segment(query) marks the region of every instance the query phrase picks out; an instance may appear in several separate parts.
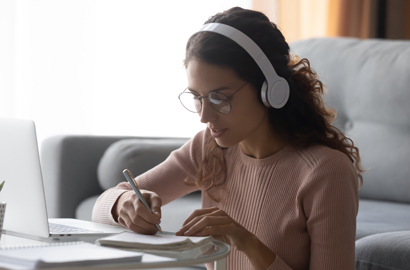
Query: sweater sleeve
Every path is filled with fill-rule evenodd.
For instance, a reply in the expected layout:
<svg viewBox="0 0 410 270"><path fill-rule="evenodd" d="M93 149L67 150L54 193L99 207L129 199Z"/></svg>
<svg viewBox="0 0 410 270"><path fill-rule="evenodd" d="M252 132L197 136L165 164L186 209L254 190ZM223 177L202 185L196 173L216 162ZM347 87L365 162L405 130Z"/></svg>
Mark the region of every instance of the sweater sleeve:
<svg viewBox="0 0 410 270"><path fill-rule="evenodd" d="M141 175L135 178L141 189L153 191L161 198L163 205L198 189L196 185L190 186L183 181L187 178L189 182L194 183L195 177L202 159L205 137L205 131L201 131L195 136L180 148L172 152L166 160L152 169ZM128 182L123 182L114 187L107 190L99 196L93 208L92 221L113 225L119 225L114 219L111 214L112 208L120 195L127 191L132 189Z"/></svg>
<svg viewBox="0 0 410 270"><path fill-rule="evenodd" d="M306 218L307 229L311 239L310 248L310 270L323 270L327 269L340 270L355 270L355 248L356 218L358 210L358 177L355 169L352 163L348 157L342 153L338 152L338 154L333 155L318 162L315 169L313 169L301 188L299 196Z"/></svg>

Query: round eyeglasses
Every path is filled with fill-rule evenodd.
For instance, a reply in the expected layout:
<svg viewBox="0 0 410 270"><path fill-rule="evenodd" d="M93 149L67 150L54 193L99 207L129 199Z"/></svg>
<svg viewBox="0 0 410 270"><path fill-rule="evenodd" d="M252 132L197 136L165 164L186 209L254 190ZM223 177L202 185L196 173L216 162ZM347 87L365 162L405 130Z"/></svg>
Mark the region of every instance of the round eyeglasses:
<svg viewBox="0 0 410 270"><path fill-rule="evenodd" d="M221 113L226 114L230 112L232 107L230 101L235 94L245 86L249 83L248 82L243 85L230 96L228 97L218 92L211 92L206 96L202 96L196 95L190 91L186 88L182 93L180 93L178 97L182 105L189 111L195 113L201 112L202 108L202 99L207 98L209 103L212 107L212 108Z"/></svg>

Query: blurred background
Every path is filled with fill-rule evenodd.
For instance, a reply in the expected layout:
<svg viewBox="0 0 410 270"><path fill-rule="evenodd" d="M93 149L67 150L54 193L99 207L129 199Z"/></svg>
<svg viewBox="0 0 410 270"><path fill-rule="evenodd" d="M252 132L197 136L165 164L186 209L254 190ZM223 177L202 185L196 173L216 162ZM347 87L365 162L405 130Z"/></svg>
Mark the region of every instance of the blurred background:
<svg viewBox="0 0 410 270"><path fill-rule="evenodd" d="M210 16L235 6L262 11L280 28L288 42L309 38L343 36L365 38L410 39L410 0L210 0L206 1L184 0L161 0L153 1L119 0L0 0L0 117L31 119L36 122L39 143L49 136L62 134L115 135L190 137L205 127L196 114L187 112L179 103L178 95L187 85L183 61L186 41Z"/></svg>

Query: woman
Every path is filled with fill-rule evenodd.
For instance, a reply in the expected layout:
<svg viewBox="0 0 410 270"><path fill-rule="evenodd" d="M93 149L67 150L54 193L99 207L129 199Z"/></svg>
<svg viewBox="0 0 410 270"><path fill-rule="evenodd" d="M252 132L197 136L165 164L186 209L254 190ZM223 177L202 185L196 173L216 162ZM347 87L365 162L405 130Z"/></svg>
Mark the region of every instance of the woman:
<svg viewBox="0 0 410 270"><path fill-rule="evenodd" d="M288 45L278 28L263 13L237 8L233 8L208 19L207 23L219 23L240 31L253 40L264 53L284 84L280 87L284 92L278 103L272 105L262 89L266 79L265 72L244 48L231 38L212 31L201 31L193 35L187 42L185 63L189 87L179 96L182 103L188 110L199 113L201 123L207 124L206 130L200 132L182 147L172 153L166 161L150 171L136 178L138 183L155 214L148 213L126 182L122 183L101 195L94 208L93 219L99 222L122 225L142 234L154 234L157 230L155 225L160 223L162 205L198 189L202 189L202 208L192 212L176 235L212 235L229 243L232 249L228 259L228 269L354 269L356 217L358 208L358 189L362 183L362 171L359 152L352 142L331 124L335 117L335 112L325 108L322 98L323 87L306 60L291 59Z"/></svg>

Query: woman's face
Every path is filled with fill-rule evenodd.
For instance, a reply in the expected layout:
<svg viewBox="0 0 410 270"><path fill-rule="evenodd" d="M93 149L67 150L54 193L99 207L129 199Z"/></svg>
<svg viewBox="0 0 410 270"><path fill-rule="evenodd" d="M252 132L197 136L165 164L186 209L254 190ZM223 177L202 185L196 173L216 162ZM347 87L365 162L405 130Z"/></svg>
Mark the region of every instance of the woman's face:
<svg viewBox="0 0 410 270"><path fill-rule="evenodd" d="M220 113L213 108L206 98L202 100L202 109L199 113L201 123L206 123L217 143L222 147L229 147L248 140L253 141L257 140L258 136L266 125L270 125L267 116L267 109L258 99L258 92L253 85L242 80L237 75L232 69L195 60L191 60L188 64L186 71L188 80L188 89L196 95L204 96L208 96L209 92L219 90L218 92L223 94L229 98L240 88L245 84L247 84L230 99L231 111L226 114Z"/></svg>

